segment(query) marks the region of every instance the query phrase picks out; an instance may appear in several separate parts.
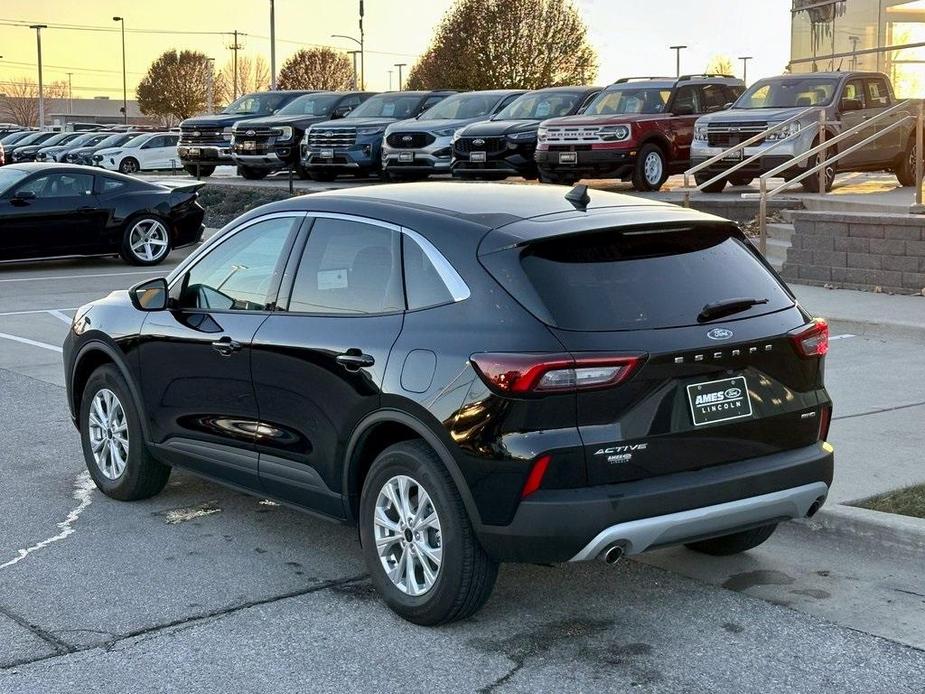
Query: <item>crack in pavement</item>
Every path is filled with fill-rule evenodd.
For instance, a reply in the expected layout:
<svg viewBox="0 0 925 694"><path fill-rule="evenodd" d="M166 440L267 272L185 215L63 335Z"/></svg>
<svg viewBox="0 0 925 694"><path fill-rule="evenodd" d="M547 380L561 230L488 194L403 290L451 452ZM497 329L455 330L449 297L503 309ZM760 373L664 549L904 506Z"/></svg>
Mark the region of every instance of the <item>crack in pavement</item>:
<svg viewBox="0 0 925 694"><path fill-rule="evenodd" d="M118 635L110 640L82 646L74 646L59 639L49 632L12 613L7 614L6 608L0 607L0 612L25 627L50 644L61 644L55 649L65 648L65 651L30 659L22 659L0 667L0 673L22 666L52 660L74 654L99 649L109 652L122 641L156 634L176 627L209 623L244 610L353 583L367 579L369 575L364 573L349 577L328 580L308 587L265 598L251 600L235 605L181 618L164 623L152 625Z"/></svg>
<svg viewBox="0 0 925 694"><path fill-rule="evenodd" d="M30 622L25 618L14 612L7 607L0 605L0 614L6 617L20 626L26 629L38 638L52 647L55 651L54 655L44 657L56 657L69 654L76 651L76 647L59 638L52 633ZM6 668L0 667L0 671Z"/></svg>
<svg viewBox="0 0 925 694"><path fill-rule="evenodd" d="M862 417L875 414L885 413L917 407L925 405L925 401L912 403L892 407L882 408L872 410L865 412L856 413L838 416L832 418L832 421L835 421L852 418Z"/></svg>

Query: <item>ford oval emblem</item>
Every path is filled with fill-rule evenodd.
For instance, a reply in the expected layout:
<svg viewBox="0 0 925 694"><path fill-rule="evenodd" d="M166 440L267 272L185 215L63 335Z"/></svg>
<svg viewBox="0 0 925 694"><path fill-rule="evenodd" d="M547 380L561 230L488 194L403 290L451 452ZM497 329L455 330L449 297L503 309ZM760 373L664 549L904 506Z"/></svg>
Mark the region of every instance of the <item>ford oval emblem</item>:
<svg viewBox="0 0 925 694"><path fill-rule="evenodd" d="M402 141L407 142L411 142L413 139L414 138L410 135L406 135L402 137Z"/></svg>
<svg viewBox="0 0 925 694"><path fill-rule="evenodd" d="M731 330L724 328L714 328L707 333L707 337L712 340L721 341L729 339L733 336L733 332Z"/></svg>
<svg viewBox="0 0 925 694"><path fill-rule="evenodd" d="M201 134L201 132L199 131L195 131L191 134L195 137L199 137Z"/></svg>
<svg viewBox="0 0 925 694"><path fill-rule="evenodd" d="M482 146L485 144L485 140L481 138L477 138L473 140L472 144L476 146Z"/></svg>
<svg viewBox="0 0 925 694"><path fill-rule="evenodd" d="M255 131L251 129L248 129L245 134L248 136L253 136L255 135Z"/></svg>
<svg viewBox="0 0 925 694"><path fill-rule="evenodd" d="M735 399L741 397L742 393L741 389L737 388L729 388L724 392L725 398L730 400Z"/></svg>

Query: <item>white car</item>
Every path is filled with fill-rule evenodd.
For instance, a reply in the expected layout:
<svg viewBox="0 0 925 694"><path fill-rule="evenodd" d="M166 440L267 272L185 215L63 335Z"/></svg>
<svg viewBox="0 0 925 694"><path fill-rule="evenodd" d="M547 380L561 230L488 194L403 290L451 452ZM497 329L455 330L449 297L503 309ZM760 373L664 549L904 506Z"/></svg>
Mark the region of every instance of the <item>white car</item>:
<svg viewBox="0 0 925 694"><path fill-rule="evenodd" d="M103 149L94 154L94 163L104 168L130 174L143 170L169 169L180 164L177 152L179 133L146 133L137 136L118 147Z"/></svg>

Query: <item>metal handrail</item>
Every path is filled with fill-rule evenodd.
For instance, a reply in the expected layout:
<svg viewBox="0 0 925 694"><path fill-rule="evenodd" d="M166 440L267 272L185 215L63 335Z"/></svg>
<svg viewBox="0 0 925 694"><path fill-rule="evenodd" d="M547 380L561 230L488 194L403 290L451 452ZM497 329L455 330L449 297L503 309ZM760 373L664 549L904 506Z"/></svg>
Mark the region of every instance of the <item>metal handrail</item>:
<svg viewBox="0 0 925 694"><path fill-rule="evenodd" d="M690 196L689 177L716 163L720 162L730 155L760 141L811 112L816 110L820 107L809 107L785 120L781 121L761 132L689 169L684 172L684 205L689 208ZM746 164L746 160L725 171L713 179L693 188L698 190L722 177L727 177L730 171L734 172ZM795 133L763 151L768 151L800 133ZM814 125L801 128L800 132L807 127L815 127ZM753 161L755 157L753 156L747 162Z"/></svg>
<svg viewBox="0 0 925 694"><path fill-rule="evenodd" d="M759 199L759 248L763 255L767 253L767 203L770 198L792 185L816 173L820 174L820 191L825 195L827 184L825 170L831 162L835 162L886 135L911 119L916 119L916 173L915 212L922 212L923 146L923 120L925 120L925 102L918 100L918 115L909 114L884 129L877 132L830 158L826 158L824 153L830 147L866 129L902 108L906 108L917 101L910 99L901 102L828 140L822 142L817 146L792 158L759 177L760 188ZM768 191L768 180L793 167L797 163L811 158L821 153L820 161L797 176Z"/></svg>

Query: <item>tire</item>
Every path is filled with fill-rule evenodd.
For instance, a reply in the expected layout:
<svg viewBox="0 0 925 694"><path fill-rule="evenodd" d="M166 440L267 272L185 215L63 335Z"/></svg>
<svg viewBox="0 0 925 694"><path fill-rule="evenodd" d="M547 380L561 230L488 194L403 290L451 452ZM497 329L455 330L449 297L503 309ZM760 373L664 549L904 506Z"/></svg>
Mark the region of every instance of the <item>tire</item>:
<svg viewBox="0 0 925 694"><path fill-rule="evenodd" d="M158 494L167 483L172 468L157 461L149 453L144 441L140 415L121 372L114 365L103 365L92 373L81 396L80 406L81 440L85 461L91 477L99 490L111 498L126 501L145 499ZM109 431L108 424L111 416L117 434L106 435L103 431ZM118 435L120 431L124 433L125 443L124 447ZM98 455L93 452L95 447L99 448ZM124 463L120 471L119 460ZM108 413L105 406L109 402ZM91 414L95 420L91 424Z"/></svg>
<svg viewBox="0 0 925 694"><path fill-rule="evenodd" d="M733 186L746 186L752 183L754 176L738 175L734 175L729 177L729 183Z"/></svg>
<svg viewBox="0 0 925 694"><path fill-rule="evenodd" d="M262 169L243 166L239 166L238 171L242 177L248 180L260 180L266 178L269 173L270 173L268 169Z"/></svg>
<svg viewBox="0 0 925 694"><path fill-rule="evenodd" d="M119 164L118 171L129 176L136 173L140 170L139 162L133 157L125 157Z"/></svg>
<svg viewBox="0 0 925 694"><path fill-rule="evenodd" d="M491 595L498 572L498 564L486 554L476 538L461 498L449 473L436 453L424 441L414 440L393 445L380 454L373 463L364 483L360 500L360 537L371 580L388 606L401 617L416 624L431 626L463 619L475 613ZM400 504L401 494L398 489L402 483L407 483L407 517L421 509L414 501L421 503L420 490L430 498L423 507L433 509L437 526L423 524L420 539L415 540L411 528L405 528L404 535L374 522L375 517L385 518L393 526L402 519L386 496L385 489L392 485ZM439 549L440 564L436 564L428 558L429 554L417 549L411 554L414 578L408 582L402 561L395 560L413 547L425 547L431 555L434 549ZM394 562L399 572L394 583L387 573L384 562ZM387 557L382 558L377 543L377 532L381 538L396 538L394 542L382 546ZM434 576L429 584L424 568L425 562Z"/></svg>
<svg viewBox="0 0 925 694"><path fill-rule="evenodd" d="M159 264L168 256L171 250L171 238L168 226L165 220L155 215L142 215L131 218L124 227L120 255L128 264L143 266L150 266Z"/></svg>
<svg viewBox="0 0 925 694"><path fill-rule="evenodd" d="M721 193L724 189L727 183L727 179L724 178L708 186L701 188L701 191L707 193ZM703 183L713 178L715 174L695 174L695 181L698 186L702 186Z"/></svg>
<svg viewBox="0 0 925 694"><path fill-rule="evenodd" d="M310 170L309 175L310 179L317 182L329 182L334 181L337 177L337 172L326 170Z"/></svg>
<svg viewBox="0 0 925 694"><path fill-rule="evenodd" d="M812 193L820 193L818 171L817 173L802 180L802 185L805 191ZM835 171L834 166L827 165L826 170L825 192L830 192L833 186L835 177ZM813 162L812 166L818 165L820 158L818 154ZM827 156L833 156L837 153L834 151L826 151ZM819 139L813 141L813 147L819 146Z"/></svg>
<svg viewBox="0 0 925 694"><path fill-rule="evenodd" d="M775 530L778 524L774 523L749 530L684 545L689 549L706 554L716 556L726 556L740 553L755 548L767 540Z"/></svg>
<svg viewBox="0 0 925 694"><path fill-rule="evenodd" d="M210 177L214 172L216 167L213 165L198 165L198 177ZM184 170L192 176L197 176L197 165L184 165Z"/></svg>
<svg viewBox="0 0 925 694"><path fill-rule="evenodd" d="M634 189L641 192L658 191L664 183L668 176L666 156L660 147L652 143L647 143L640 149L632 175L632 184Z"/></svg>
<svg viewBox="0 0 925 694"><path fill-rule="evenodd" d="M915 186L916 182L916 148L914 136L910 138L904 151L901 155L894 169L895 174L899 183L904 187Z"/></svg>

